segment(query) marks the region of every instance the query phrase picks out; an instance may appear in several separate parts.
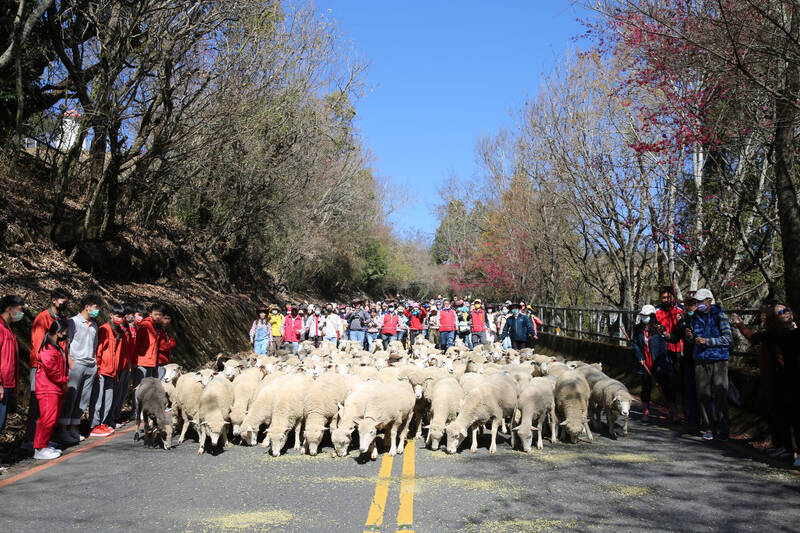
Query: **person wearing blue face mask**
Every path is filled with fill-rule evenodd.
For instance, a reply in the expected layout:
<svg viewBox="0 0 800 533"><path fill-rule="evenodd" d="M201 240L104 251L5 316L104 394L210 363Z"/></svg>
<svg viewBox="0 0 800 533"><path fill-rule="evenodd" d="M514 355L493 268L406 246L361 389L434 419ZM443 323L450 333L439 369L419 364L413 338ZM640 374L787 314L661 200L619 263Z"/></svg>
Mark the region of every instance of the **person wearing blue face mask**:
<svg viewBox="0 0 800 533"><path fill-rule="evenodd" d="M5 424L8 406L12 405L19 378L19 349L17 339L10 326L11 323L18 322L24 317L24 301L19 295L5 295L0 302L0 432Z"/></svg>
<svg viewBox="0 0 800 533"><path fill-rule="evenodd" d="M502 330L501 339L509 338L513 349L520 350L528 347L528 337L536 334L530 317L520 312L521 307L520 304L511 304L511 316L508 317Z"/></svg>
<svg viewBox="0 0 800 533"><path fill-rule="evenodd" d="M96 353L98 344L98 325L96 319L104 302L100 296L93 294L88 294L80 301L80 312L76 315L69 319L69 327L67 337L68 355L72 363L69 373L68 387L64 399L59 420L59 427L66 427L64 432L59 431L56 435L56 439L66 444L78 442L85 438L80 434L78 428L82 414L89 404L95 377L97 373Z"/></svg>
<svg viewBox="0 0 800 533"><path fill-rule="evenodd" d="M697 306L692 323L692 334L695 345L694 350L695 372L702 425L705 429L703 440L717 439L724 441L728 439L729 433L728 396L728 362L733 341L733 337L729 321L719 305L715 304L712 292L707 289L699 289L695 294Z"/></svg>

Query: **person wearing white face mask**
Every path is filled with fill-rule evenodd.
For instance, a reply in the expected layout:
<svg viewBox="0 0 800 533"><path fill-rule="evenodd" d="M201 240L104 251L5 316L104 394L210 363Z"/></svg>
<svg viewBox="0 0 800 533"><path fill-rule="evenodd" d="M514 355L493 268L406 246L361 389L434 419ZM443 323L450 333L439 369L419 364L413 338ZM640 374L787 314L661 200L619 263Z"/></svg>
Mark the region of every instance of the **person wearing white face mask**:
<svg viewBox="0 0 800 533"><path fill-rule="evenodd" d="M10 326L11 323L18 322L24 317L24 301L19 295L5 295L0 302L0 432L4 428L7 416L8 407L13 404L12 399L15 395L18 380L19 354L18 342Z"/></svg>
<svg viewBox="0 0 800 533"><path fill-rule="evenodd" d="M656 308L651 305L644 305L637 318L637 323L634 329L632 341L635 355L641 367L642 382L641 399L643 410L642 421L646 423L649 419L649 408L653 381L657 382L668 402L673 421L677 421L678 417L675 391L672 381L672 363L668 355L665 337L665 329L656 319Z"/></svg>

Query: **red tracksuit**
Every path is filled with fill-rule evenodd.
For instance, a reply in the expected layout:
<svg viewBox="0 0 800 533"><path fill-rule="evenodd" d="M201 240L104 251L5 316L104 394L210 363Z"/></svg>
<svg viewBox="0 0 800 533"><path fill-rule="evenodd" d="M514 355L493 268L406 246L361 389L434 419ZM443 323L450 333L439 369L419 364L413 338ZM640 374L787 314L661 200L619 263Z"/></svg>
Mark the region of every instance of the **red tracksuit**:
<svg viewBox="0 0 800 533"><path fill-rule="evenodd" d="M34 441L34 449L47 448L53 433L61 407L64 395L62 386L67 383L69 378L66 356L62 350L48 344L38 355L38 369L35 375L35 393L39 405L40 415L37 423Z"/></svg>

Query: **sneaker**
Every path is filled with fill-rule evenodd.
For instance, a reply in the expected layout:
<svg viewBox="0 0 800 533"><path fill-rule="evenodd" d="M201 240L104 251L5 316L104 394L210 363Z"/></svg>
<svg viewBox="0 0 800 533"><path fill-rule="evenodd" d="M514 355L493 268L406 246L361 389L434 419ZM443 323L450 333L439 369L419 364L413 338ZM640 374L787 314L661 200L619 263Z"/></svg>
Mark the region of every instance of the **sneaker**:
<svg viewBox="0 0 800 533"><path fill-rule="evenodd" d="M21 443L20 447L25 450L32 451L34 451L33 445L33 441L25 441Z"/></svg>
<svg viewBox="0 0 800 533"><path fill-rule="evenodd" d="M102 424L102 426L104 429L105 430L111 434L115 433L115 429L112 427L106 424Z"/></svg>
<svg viewBox="0 0 800 533"><path fill-rule="evenodd" d="M61 445L57 442L53 441L49 441L48 443L48 447L55 449L58 451L59 451L59 446Z"/></svg>
<svg viewBox="0 0 800 533"><path fill-rule="evenodd" d="M41 460L47 460L54 459L60 457L61 453L51 448L42 448L34 452L34 459Z"/></svg>
<svg viewBox="0 0 800 533"><path fill-rule="evenodd" d="M124 427L125 423L121 422L117 422L112 426L116 429L118 429Z"/></svg>
<svg viewBox="0 0 800 533"><path fill-rule="evenodd" d="M91 430L89 437L108 437L111 433L102 425L98 425Z"/></svg>
<svg viewBox="0 0 800 533"><path fill-rule="evenodd" d="M56 432L53 436L54 440L66 445L76 444L79 440L74 437L73 433L67 430L62 430Z"/></svg>
<svg viewBox="0 0 800 533"><path fill-rule="evenodd" d="M714 439L714 436L712 431L707 431L702 434L702 439L708 441L710 441Z"/></svg>
<svg viewBox="0 0 800 533"><path fill-rule="evenodd" d="M82 436L77 428L74 428L67 430L72 437L72 443L76 443L80 442L84 440L84 437Z"/></svg>

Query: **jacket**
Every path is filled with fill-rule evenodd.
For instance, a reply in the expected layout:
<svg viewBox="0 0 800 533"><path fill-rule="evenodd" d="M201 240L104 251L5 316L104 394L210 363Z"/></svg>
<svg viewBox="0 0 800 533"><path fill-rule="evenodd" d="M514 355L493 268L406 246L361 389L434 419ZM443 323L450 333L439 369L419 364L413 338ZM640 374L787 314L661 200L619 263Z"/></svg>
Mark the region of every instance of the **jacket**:
<svg viewBox="0 0 800 533"><path fill-rule="evenodd" d="M108 377L116 377L120 364L120 360L124 359L127 351L125 347L125 332L120 328L114 328L112 324L106 322L98 328L98 346L96 354L96 361L98 374Z"/></svg>
<svg viewBox="0 0 800 533"><path fill-rule="evenodd" d="M158 360L158 333L156 332L152 317L148 316L139 323L136 335L136 350L137 366L153 368L157 366Z"/></svg>
<svg viewBox="0 0 800 533"><path fill-rule="evenodd" d="M320 315L313 314L308 317L305 323L305 330L307 331L310 338L323 336L323 330L325 326L326 318Z"/></svg>
<svg viewBox="0 0 800 533"><path fill-rule="evenodd" d="M269 319L272 329L272 337L281 337L281 329L284 322L284 316L279 313L275 314L270 314Z"/></svg>
<svg viewBox="0 0 800 533"><path fill-rule="evenodd" d="M668 307L659 306L656 311L656 319L666 330L666 337L669 339L677 327L679 320L682 315L682 310L676 306L672 305ZM683 349L683 344L682 340L675 342L667 342L667 349L668 351L680 353Z"/></svg>
<svg viewBox="0 0 800 533"><path fill-rule="evenodd" d="M485 311L481 309L471 311L471 328L472 332L485 332L487 329L487 320Z"/></svg>
<svg viewBox="0 0 800 533"><path fill-rule="evenodd" d="M535 336L535 332L531 318L521 313L516 316L512 315L508 317L505 324L502 332L501 339L508 337L510 337L512 341L519 342L527 341L528 335Z"/></svg>
<svg viewBox="0 0 800 533"><path fill-rule="evenodd" d="M35 318L32 324L31 333L31 347L29 360L31 369L38 367L38 353L45 339L47 332L54 321L59 318L63 319L66 317L53 316L52 311L48 308L39 313ZM66 350L66 340L61 343L62 349Z"/></svg>
<svg viewBox="0 0 800 533"><path fill-rule="evenodd" d="M383 316L383 320L382 324L381 333L385 335L396 335L398 326L399 319L398 315L394 314L388 314Z"/></svg>
<svg viewBox="0 0 800 533"><path fill-rule="evenodd" d="M172 350L176 347L177 343L175 339L168 334L166 330L160 329L158 332L159 339L158 350L158 365L165 365L170 363Z"/></svg>
<svg viewBox="0 0 800 533"><path fill-rule="evenodd" d="M17 340L9 325L0 317L0 386L7 388L16 388L19 375L18 363L19 351Z"/></svg>
<svg viewBox="0 0 800 533"><path fill-rule="evenodd" d="M451 309L442 309L439 313L440 321L440 331L445 332L455 331L456 321L456 315L455 310Z"/></svg>
<svg viewBox="0 0 800 533"><path fill-rule="evenodd" d="M414 315L411 310L407 310L404 312L405 316L409 318L409 329L413 331L420 331L424 329L424 320L427 315L427 313L424 308L420 308L418 315Z"/></svg>
<svg viewBox="0 0 800 533"><path fill-rule="evenodd" d="M672 364L667 352L667 344L664 336L656 333L649 334L645 341L645 329L644 324L638 324L635 329L632 341L635 355L638 361L647 363L648 368L658 368L668 370L672 369ZM649 354L650 360L646 360Z"/></svg>
<svg viewBox="0 0 800 533"><path fill-rule="evenodd" d="M692 328L694 338L703 338L707 340L705 346L695 342L694 351L694 360L700 362L725 361L729 359L731 347L733 346L733 337L729 321L719 305L713 304L707 313L696 311L693 317Z"/></svg>
<svg viewBox="0 0 800 533"><path fill-rule="evenodd" d="M286 315L281 331L283 337L285 342L300 342L300 336L303 330L303 319L299 315L295 317L291 315Z"/></svg>
<svg viewBox="0 0 800 533"><path fill-rule="evenodd" d="M69 372L65 352L49 344L37 354L37 360L39 363L38 369L35 375L35 389L36 395L55 394L60 395L64 393L62 386L68 382L69 376Z"/></svg>
<svg viewBox="0 0 800 533"><path fill-rule="evenodd" d="M370 319L370 315L365 309L356 309L345 315L345 319L349 325L350 331L362 331L366 330Z"/></svg>
<svg viewBox="0 0 800 533"><path fill-rule="evenodd" d="M117 373L118 377L122 371L131 370L137 363L135 355L135 329L129 325L123 325L123 343L122 354L118 362Z"/></svg>

